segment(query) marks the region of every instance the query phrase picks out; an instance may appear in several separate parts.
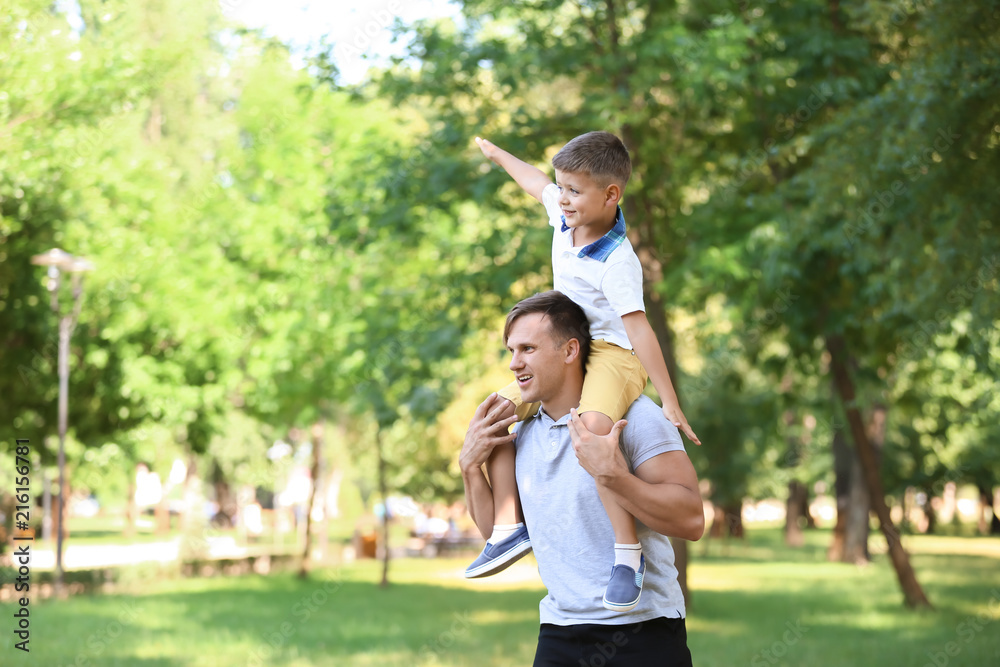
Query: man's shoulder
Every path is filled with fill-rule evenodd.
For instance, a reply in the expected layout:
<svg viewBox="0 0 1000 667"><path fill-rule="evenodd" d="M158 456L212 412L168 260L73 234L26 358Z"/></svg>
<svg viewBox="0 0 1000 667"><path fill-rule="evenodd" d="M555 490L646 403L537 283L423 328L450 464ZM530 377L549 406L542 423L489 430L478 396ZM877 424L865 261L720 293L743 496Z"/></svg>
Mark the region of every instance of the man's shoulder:
<svg viewBox="0 0 1000 667"><path fill-rule="evenodd" d="M624 418L630 421L632 418L647 419L651 416L659 415L665 421L660 407L649 397L642 393L629 407L625 414Z"/></svg>
<svg viewBox="0 0 1000 667"><path fill-rule="evenodd" d="M628 423L622 433L622 444L627 447L636 447L643 449L660 446L665 446L669 449L684 449L679 430L667 420L660 407L649 396L641 395L632 404L626 412L624 416Z"/></svg>

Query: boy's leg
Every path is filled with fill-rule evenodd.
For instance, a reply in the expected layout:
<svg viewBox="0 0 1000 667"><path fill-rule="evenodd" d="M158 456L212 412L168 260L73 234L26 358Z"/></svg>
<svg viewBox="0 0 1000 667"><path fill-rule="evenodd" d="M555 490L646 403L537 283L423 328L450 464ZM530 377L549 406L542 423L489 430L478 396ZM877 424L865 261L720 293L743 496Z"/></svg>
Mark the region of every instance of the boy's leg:
<svg viewBox="0 0 1000 667"><path fill-rule="evenodd" d="M615 422L623 417L631 403L641 395L647 380L645 372L634 353L603 341L593 341L580 407L580 418L590 431L599 435L608 435ZM598 492L613 529L615 540L614 548L615 560L604 601L605 608L616 611L629 611L638 603L644 566L644 561L636 530L635 518L616 501L611 493L598 487Z"/></svg>
<svg viewBox="0 0 1000 667"><path fill-rule="evenodd" d="M638 544L635 521L631 514L618 504L610 492L598 486L598 493L613 528L616 543L631 545ZM579 416L589 431L598 435L606 435L611 432L613 425L611 418L606 415L596 412L588 412ZM494 490L494 498L496 503L496 494Z"/></svg>
<svg viewBox="0 0 1000 667"><path fill-rule="evenodd" d="M513 442L495 447L486 464L487 471L492 491L494 503L494 525L506 525L515 524L523 521L516 484L515 469L515 459L516 451Z"/></svg>
<svg viewBox="0 0 1000 667"><path fill-rule="evenodd" d="M471 578L488 576L501 571L530 551L531 547L524 523L516 485L515 466L516 451L514 443L496 446L487 461L486 466L494 502L494 524L492 533L479 557L466 569L465 576ZM504 419L515 413L514 402L510 402L500 419Z"/></svg>

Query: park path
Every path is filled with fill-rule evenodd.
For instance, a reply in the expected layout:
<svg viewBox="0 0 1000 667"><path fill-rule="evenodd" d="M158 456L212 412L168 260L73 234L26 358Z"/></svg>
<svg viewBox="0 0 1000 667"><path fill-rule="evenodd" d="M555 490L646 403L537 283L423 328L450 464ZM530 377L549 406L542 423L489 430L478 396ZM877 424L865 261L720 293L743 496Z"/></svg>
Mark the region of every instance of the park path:
<svg viewBox="0 0 1000 667"><path fill-rule="evenodd" d="M168 541L129 544L83 545L68 544L64 547L63 566L65 570L133 565L148 562L166 563L178 560L180 551L180 539ZM206 537L209 558L238 558L249 555L247 548L238 545L233 537ZM32 549L32 567L41 570L50 570L55 568L55 551L51 549Z"/></svg>

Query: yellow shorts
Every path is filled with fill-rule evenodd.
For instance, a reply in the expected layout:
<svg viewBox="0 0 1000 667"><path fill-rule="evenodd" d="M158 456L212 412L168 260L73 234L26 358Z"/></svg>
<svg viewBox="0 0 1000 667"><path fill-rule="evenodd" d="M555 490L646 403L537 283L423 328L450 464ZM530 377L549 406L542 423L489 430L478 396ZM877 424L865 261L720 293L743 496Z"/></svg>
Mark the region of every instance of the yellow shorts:
<svg viewBox="0 0 1000 667"><path fill-rule="evenodd" d="M592 340L590 353L586 366L586 374L578 414L593 411L606 415L614 422L622 418L629 407L642 393L645 388L648 377L635 352L603 340ZM517 405L516 413L520 421L538 411L539 403L522 404L518 386L516 380L497 393Z"/></svg>

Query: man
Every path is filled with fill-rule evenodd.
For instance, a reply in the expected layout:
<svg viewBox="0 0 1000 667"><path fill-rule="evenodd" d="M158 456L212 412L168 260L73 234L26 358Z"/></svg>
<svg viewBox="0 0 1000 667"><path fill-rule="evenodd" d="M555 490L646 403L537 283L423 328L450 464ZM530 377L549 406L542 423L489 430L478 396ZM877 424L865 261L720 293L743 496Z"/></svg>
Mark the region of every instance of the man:
<svg viewBox="0 0 1000 667"><path fill-rule="evenodd" d="M524 517L547 594L540 604L540 632L534 667L593 665L691 665L691 657L686 644L685 611L668 536L699 540L705 525L697 477L675 428L649 398L640 397L606 437L589 432L574 411L580 402L590 337L587 319L581 308L563 294L554 291L536 295L517 304L508 315L503 335L524 402L540 402L538 413L521 423L515 434L506 433L517 417L508 415L510 405L493 394L478 407L469 427L459 460L470 514L485 538L493 531L493 494L483 469L494 447L516 440L516 479ZM602 604L613 542L613 533L598 493L598 484L637 519L638 536L646 559L635 576L643 591L639 603L627 613L606 610Z"/></svg>

